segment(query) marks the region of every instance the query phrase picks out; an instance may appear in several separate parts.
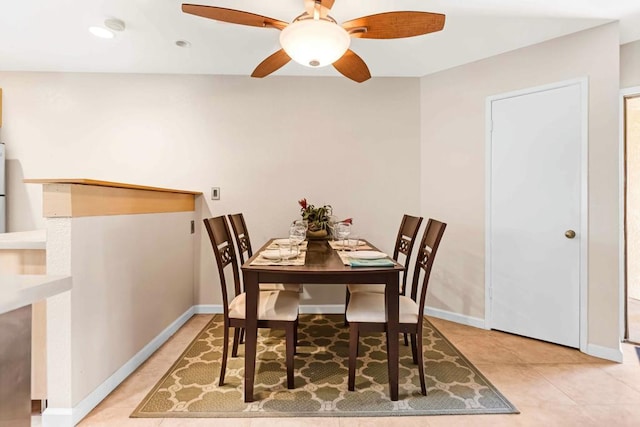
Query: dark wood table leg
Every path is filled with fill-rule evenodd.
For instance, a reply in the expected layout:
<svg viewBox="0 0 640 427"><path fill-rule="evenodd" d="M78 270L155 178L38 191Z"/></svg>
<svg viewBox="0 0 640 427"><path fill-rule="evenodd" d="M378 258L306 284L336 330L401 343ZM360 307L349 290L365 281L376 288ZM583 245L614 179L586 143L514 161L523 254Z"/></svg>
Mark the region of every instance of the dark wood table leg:
<svg viewBox="0 0 640 427"><path fill-rule="evenodd" d="M388 275L387 284L385 289L386 317L388 324L387 336L388 368L389 384L390 398L393 402L398 400L399 353L399 342L398 338L399 330L399 289L398 273Z"/></svg>
<svg viewBox="0 0 640 427"><path fill-rule="evenodd" d="M255 399L253 394L255 374L255 366L257 342L257 324L259 288L258 274L251 272L243 272L244 281L246 296L246 314L245 337L245 367L244 390L244 402L251 402Z"/></svg>

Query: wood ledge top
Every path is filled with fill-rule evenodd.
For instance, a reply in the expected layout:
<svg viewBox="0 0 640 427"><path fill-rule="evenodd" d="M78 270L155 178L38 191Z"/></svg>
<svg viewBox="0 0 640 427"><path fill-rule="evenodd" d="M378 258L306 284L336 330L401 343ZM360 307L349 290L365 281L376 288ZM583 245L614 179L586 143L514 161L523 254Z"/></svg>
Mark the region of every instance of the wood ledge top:
<svg viewBox="0 0 640 427"><path fill-rule="evenodd" d="M122 188L129 189L153 191L184 194L201 195L202 192L189 191L146 186L123 183L86 179L80 178L74 179L25 179L22 181L26 183L45 184L71 184L88 185L104 187Z"/></svg>

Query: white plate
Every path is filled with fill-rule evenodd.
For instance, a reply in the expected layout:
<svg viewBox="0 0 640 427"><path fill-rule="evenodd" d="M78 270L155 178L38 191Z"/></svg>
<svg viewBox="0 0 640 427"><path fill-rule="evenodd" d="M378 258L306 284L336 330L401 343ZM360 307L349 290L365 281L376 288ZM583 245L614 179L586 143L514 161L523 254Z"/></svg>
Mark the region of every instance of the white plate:
<svg viewBox="0 0 640 427"><path fill-rule="evenodd" d="M346 246L353 246L355 245L360 246L364 246L366 243L362 240L358 240L357 243L355 239L349 239L346 241L339 241L339 242L341 245L345 243L346 243Z"/></svg>
<svg viewBox="0 0 640 427"><path fill-rule="evenodd" d="M265 250L260 253L260 254L263 258L271 260L279 260L281 259L281 255L279 250ZM291 251L287 253L286 253L284 257L286 259L291 259L296 257L297 253L295 251Z"/></svg>
<svg viewBox="0 0 640 427"><path fill-rule="evenodd" d="M279 239L274 239L272 243L272 244L277 245L287 245L291 243L289 239L287 238L281 238Z"/></svg>
<svg viewBox="0 0 640 427"><path fill-rule="evenodd" d="M378 259L387 258L387 254L386 254L382 252L374 251L368 251L364 250L366 251L360 251L352 252L347 255L351 258L358 259Z"/></svg>

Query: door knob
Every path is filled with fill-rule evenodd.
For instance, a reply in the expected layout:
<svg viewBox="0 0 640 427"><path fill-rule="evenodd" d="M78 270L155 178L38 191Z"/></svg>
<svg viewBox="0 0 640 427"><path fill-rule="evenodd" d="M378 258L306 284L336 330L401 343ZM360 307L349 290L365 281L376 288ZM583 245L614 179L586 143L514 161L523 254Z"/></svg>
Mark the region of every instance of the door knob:
<svg viewBox="0 0 640 427"><path fill-rule="evenodd" d="M576 235L575 231L573 230L568 230L565 232L565 236L569 239L573 239Z"/></svg>

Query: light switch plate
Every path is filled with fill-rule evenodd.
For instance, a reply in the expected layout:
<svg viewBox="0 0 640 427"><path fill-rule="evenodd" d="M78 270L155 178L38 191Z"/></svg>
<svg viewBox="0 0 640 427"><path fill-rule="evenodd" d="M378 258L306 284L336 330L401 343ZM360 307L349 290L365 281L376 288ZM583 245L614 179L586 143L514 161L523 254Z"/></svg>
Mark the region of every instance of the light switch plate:
<svg viewBox="0 0 640 427"><path fill-rule="evenodd" d="M211 190L211 199L214 200L220 200L220 187L212 187Z"/></svg>

